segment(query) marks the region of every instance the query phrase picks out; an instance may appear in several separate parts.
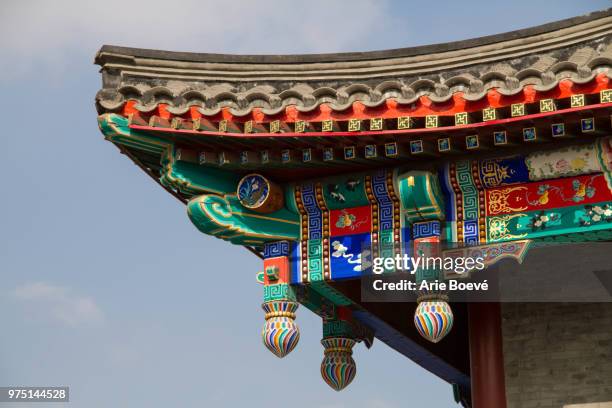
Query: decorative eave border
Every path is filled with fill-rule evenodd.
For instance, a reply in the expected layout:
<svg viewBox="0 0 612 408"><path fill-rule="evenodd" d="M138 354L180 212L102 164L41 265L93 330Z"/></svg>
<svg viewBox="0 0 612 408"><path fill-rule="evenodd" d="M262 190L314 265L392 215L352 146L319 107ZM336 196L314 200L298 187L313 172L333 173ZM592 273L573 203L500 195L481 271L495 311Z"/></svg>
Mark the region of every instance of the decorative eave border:
<svg viewBox="0 0 612 408"><path fill-rule="evenodd" d="M257 108L267 115L280 114L287 106L295 106L299 112L310 112L324 103L334 111L343 111L357 101L368 107L377 107L392 97L400 104L409 105L426 95L433 103L445 103L460 91L467 101L476 101L484 98L489 90L496 89L501 95L515 95L531 84L538 91L546 91L555 87L563 78L579 84L589 82L598 74L604 73L609 76L612 65L612 17L608 11L566 21L574 25L556 23L511 33L454 43L370 53L332 54L313 56L242 56L177 53L104 46L97 55L96 62L102 66L105 87L96 96L99 112L118 111L128 99L136 101L136 108L142 112L152 111L159 103L166 103L171 113L179 115L196 106L203 115L216 115L225 107L235 116L245 116Z"/></svg>
<svg viewBox="0 0 612 408"><path fill-rule="evenodd" d="M339 114L335 113L326 105L322 105L318 112L304 115L291 106L283 115L270 116L257 109L248 117L235 117L226 111L212 117L205 117L197 108L193 108L183 115L176 115L171 112L171 107L164 103L147 112L141 112L136 101L128 101L119 114L129 118L130 125L164 128L171 132L190 131L200 134L218 133L219 135L276 137L297 135L312 136L317 133L323 136L331 134L345 136L384 134L384 130L398 133L443 130L451 130L457 127L467 129L476 125L492 125L501 119L527 119L537 113L557 114L568 113L567 108L579 108L612 102L612 82L608 75L600 74L587 84L576 84L566 80L547 92L538 92L532 87L526 87L521 94L507 97L494 90L489 92L486 99L476 102L470 102L457 95L449 102L443 105L435 104L424 97L410 107L402 107L394 100L389 100L385 105L373 110L356 101L351 108Z"/></svg>
<svg viewBox="0 0 612 408"><path fill-rule="evenodd" d="M299 112L311 112L325 103L333 111L340 112L350 109L355 102L361 102L365 107L374 108L383 105L388 99L394 99L399 105L411 105L424 96L436 103L448 102L459 92L466 101L478 101L486 97L488 91L495 89L502 95L511 96L522 92L525 87L531 85L537 92L546 92L556 87L563 79L568 79L577 84L589 83L600 72L612 79L612 47L610 55L590 61L594 67L582 66L569 62L555 64L549 71L541 72L531 68L525 69L511 76L498 71L485 73L480 79L467 74L455 76L441 83L437 83L429 79L418 79L408 84L397 80L386 80L373 87L363 83L357 83L335 89L330 87L313 88L306 84L300 84L278 93L270 86L255 87L245 93L232 93L233 87L226 84L208 87L205 91L187 88L175 93L170 88L162 86L147 88L126 85L116 90L101 89L95 97L101 112L114 112L120 110L128 100L136 101L135 108L142 113L153 111L160 104L167 104L169 112L179 116L188 112L190 108L197 107L200 113L207 116L217 115L226 107L233 116L247 116L255 109L260 109L266 115L276 115L282 113L288 106L295 106Z"/></svg>

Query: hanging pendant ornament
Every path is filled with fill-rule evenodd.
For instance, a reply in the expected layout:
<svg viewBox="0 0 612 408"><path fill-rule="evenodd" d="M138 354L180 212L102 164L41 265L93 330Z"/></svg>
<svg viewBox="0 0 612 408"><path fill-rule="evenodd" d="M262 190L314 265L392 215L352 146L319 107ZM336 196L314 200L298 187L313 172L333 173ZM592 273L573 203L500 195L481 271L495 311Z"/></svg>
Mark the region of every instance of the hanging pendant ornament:
<svg viewBox="0 0 612 408"><path fill-rule="evenodd" d="M448 303L448 296L439 294L431 294L419 297L417 301L419 302L414 316L414 322L417 329L421 336L434 343L438 343L441 340L449 333L452 328L454 318L451 307Z"/></svg>
<svg viewBox="0 0 612 408"><path fill-rule="evenodd" d="M324 357L321 366L321 374L325 382L336 391L340 391L350 384L356 375L356 364L352 356L352 348L355 344L355 340L345 337L322 338L321 342L324 347Z"/></svg>
<svg viewBox="0 0 612 408"><path fill-rule="evenodd" d="M266 347L279 358L283 358L295 348L299 341L300 336L299 329L295 322L296 315L295 313L299 304L295 302L282 300L267 302L262 304L262 308L264 309L266 322L263 328L262 335L263 341Z"/></svg>

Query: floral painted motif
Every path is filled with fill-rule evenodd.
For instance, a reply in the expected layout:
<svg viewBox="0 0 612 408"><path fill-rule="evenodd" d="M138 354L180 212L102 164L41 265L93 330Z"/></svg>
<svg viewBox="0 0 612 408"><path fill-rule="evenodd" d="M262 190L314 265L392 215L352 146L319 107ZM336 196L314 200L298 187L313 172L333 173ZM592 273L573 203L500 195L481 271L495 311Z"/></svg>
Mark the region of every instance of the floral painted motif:
<svg viewBox="0 0 612 408"><path fill-rule="evenodd" d="M535 211L573 206L577 204L594 204L601 202L612 201L612 191L608 188L606 180L602 174L585 175L567 178L528 183L516 186L490 189L486 191L486 201L487 215L493 215L531 211Z"/></svg>
<svg viewBox="0 0 612 408"><path fill-rule="evenodd" d="M581 218L579 223L583 226L587 226L603 222L608 223L612 222L612 207L607 204L601 206L599 205L589 205L585 206L586 218Z"/></svg>
<svg viewBox="0 0 612 408"><path fill-rule="evenodd" d="M597 146L600 164L609 189L612 190L612 138L601 138Z"/></svg>
<svg viewBox="0 0 612 408"><path fill-rule="evenodd" d="M543 152L533 153L527 156L525 160L529 173L530 180L539 180L551 178L564 177L592 173L601 171L601 167L599 161L597 151L595 145L590 145L586 146L574 146L552 152Z"/></svg>
<svg viewBox="0 0 612 408"><path fill-rule="evenodd" d="M596 194L596 189L593 185L594 176L589 178L586 182L577 179L572 181L573 196L566 196L562 188L548 184L543 184L538 187L537 196L535 199L528 197L527 198L528 203L533 206L548 204L550 198L549 193L555 193L562 202L569 202L578 203L583 201L587 198L591 198Z"/></svg>
<svg viewBox="0 0 612 408"><path fill-rule="evenodd" d="M253 174L243 178L240 182L238 188L238 198L241 204L248 208L255 208L261 206L268 196L269 194L269 182L263 177L257 174Z"/></svg>
<svg viewBox="0 0 612 408"><path fill-rule="evenodd" d="M346 228L350 230L350 231L354 231L366 222L368 220L357 220L357 217L353 214L346 210L342 210L340 215L337 220L335 226L338 228Z"/></svg>
<svg viewBox="0 0 612 408"><path fill-rule="evenodd" d="M342 209L330 210L330 236L342 236L365 233L369 233L371 229L371 208L369 205Z"/></svg>
<svg viewBox="0 0 612 408"><path fill-rule="evenodd" d="M543 211L533 216L530 223L528 225L532 230L534 232L540 230L544 230L549 222L555 221L559 219L559 215L555 213L549 213L547 214Z"/></svg>

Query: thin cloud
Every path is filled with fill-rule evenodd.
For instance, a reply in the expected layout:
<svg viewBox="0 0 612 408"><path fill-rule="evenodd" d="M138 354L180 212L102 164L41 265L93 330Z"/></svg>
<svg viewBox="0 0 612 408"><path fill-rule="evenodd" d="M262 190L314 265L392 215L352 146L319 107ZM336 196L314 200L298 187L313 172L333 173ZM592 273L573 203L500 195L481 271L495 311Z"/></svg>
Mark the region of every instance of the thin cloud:
<svg viewBox="0 0 612 408"><path fill-rule="evenodd" d="M68 288L54 285L44 282L34 282L22 285L14 289L13 294L14 298L25 306L29 312L41 317L70 326L89 325L102 323L104 317L102 312L91 297L79 295Z"/></svg>

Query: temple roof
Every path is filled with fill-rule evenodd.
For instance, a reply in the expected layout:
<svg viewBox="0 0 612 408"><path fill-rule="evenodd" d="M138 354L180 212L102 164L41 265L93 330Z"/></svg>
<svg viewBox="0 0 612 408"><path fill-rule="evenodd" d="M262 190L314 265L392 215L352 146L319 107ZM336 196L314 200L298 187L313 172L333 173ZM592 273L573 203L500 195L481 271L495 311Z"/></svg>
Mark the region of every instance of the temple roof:
<svg viewBox="0 0 612 408"><path fill-rule="evenodd" d="M99 113L119 112L128 100L135 101L134 108L141 112L152 112L160 103L167 104L167 110L174 115L183 115L195 106L202 115L213 116L225 108L235 117L249 115L257 108L266 115L278 114L293 105L299 112L311 112L325 103L333 111L343 111L358 101L367 107L378 107L393 98L399 105L411 105L424 95L434 103L444 103L459 92L466 101L477 101L485 97L490 89L495 89L502 95L515 95L529 85L541 93L555 88L561 80L568 79L577 84L590 83L600 72L612 78L609 69L612 65L612 9L507 33L448 43L381 51L306 55L235 55L173 52L104 45L96 55L95 63L102 67L103 87L95 97Z"/></svg>

